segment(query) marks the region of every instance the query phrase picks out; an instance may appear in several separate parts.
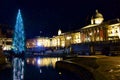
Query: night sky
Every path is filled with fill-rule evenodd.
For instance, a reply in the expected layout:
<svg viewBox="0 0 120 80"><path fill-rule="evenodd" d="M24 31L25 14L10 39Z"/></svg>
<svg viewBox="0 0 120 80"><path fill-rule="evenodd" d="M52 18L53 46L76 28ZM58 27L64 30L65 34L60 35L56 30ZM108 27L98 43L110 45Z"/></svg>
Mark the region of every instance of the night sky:
<svg viewBox="0 0 120 80"><path fill-rule="evenodd" d="M104 17L105 21L117 18L120 18L120 0L0 0L0 24L9 24L13 29L16 21L16 17L18 9L21 9L23 19L24 23L25 31L27 39L28 38L33 38L36 36L43 36L52 37L53 35L57 35L57 30L60 29L64 32L74 30L79 29L84 26L90 23L90 19L93 14L94 14L96 9L98 9L100 13L102 13Z"/></svg>

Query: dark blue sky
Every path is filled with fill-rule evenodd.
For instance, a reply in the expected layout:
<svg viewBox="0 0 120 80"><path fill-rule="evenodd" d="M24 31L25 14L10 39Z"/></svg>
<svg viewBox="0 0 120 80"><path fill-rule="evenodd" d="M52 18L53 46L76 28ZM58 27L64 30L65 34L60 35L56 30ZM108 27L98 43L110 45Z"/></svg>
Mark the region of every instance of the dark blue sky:
<svg viewBox="0 0 120 80"><path fill-rule="evenodd" d="M36 36L52 36L57 34L57 30L60 28L64 32L68 31L73 30L79 29L90 22L90 17L91 19L92 14L94 14L96 9L98 9L100 13L102 13L105 19L105 21L108 20L116 18L120 18L120 0L0 0L0 24L8 24L12 26L10 27L14 27L17 13L17 11L20 7L22 13L24 24L26 35L27 39L28 38ZM39 32L42 31L42 33Z"/></svg>

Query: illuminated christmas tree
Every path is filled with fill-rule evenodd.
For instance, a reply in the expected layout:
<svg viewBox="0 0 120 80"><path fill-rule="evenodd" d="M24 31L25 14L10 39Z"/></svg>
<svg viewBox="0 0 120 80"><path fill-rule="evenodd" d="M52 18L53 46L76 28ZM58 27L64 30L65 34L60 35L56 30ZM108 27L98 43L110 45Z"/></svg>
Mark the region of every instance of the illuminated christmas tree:
<svg viewBox="0 0 120 80"><path fill-rule="evenodd" d="M13 43L13 45L12 43L14 53L19 54L23 52L24 50L25 52L25 42L24 29L23 20L22 19L21 12L22 11L18 10L17 19L16 17L16 22L14 30Z"/></svg>

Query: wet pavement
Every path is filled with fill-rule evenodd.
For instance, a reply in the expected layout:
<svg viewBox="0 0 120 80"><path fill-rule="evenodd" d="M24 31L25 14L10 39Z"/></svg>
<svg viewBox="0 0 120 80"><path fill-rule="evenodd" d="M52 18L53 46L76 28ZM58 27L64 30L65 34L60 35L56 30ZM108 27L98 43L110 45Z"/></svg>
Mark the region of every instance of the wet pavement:
<svg viewBox="0 0 120 80"><path fill-rule="evenodd" d="M120 80L120 56L103 56L99 55L101 56L81 56L70 58L66 60L63 61L67 63L63 63L65 64L70 63L72 65L76 65L80 67L84 67L83 68L88 70L93 76L95 80ZM76 67L74 68L75 70L76 68ZM77 70L80 71L80 69ZM68 69L67 67L66 69ZM73 70L73 68L71 69ZM69 70L71 70L70 68Z"/></svg>
<svg viewBox="0 0 120 80"><path fill-rule="evenodd" d="M11 63L12 64L10 68L10 66L8 66L2 70L0 70L0 80L120 80L120 56L113 56L115 57L107 56L79 56L70 58L67 59L66 57L66 60L62 60L64 59L60 57L42 57L44 58L39 57L27 58L23 59L19 58L14 58ZM56 60L57 62L61 62L64 64L60 64L59 67L59 68L61 67L65 69L58 69L56 66ZM93 78L91 77L92 75L93 77Z"/></svg>

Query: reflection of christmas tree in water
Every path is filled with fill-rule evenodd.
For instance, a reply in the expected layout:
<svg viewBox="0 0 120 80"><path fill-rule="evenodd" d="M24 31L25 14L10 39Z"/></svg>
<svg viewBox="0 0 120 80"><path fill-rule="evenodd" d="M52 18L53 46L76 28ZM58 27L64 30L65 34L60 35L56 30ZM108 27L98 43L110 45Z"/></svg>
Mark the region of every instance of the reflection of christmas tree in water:
<svg viewBox="0 0 120 80"><path fill-rule="evenodd" d="M13 80L24 80L24 61L22 59L18 58L14 58L13 61Z"/></svg>
<svg viewBox="0 0 120 80"><path fill-rule="evenodd" d="M22 18L20 10L19 9L17 16L15 27L14 31L13 44L13 49L14 53L18 53L16 54L21 53L25 51L25 42L24 31L24 27Z"/></svg>

